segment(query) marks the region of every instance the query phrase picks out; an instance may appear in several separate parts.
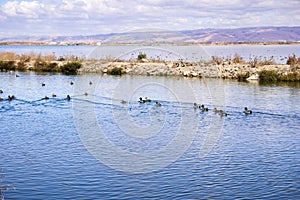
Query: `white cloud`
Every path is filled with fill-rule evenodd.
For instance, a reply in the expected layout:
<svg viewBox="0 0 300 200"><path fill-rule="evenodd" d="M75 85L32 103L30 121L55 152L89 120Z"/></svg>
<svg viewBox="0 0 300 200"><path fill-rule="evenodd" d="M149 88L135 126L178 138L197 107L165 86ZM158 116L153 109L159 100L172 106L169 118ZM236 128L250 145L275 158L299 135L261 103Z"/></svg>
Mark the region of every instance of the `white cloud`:
<svg viewBox="0 0 300 200"><path fill-rule="evenodd" d="M155 28L170 30L175 30L209 28L230 28L251 26L286 25L293 26L300 25L300 0L294 0L285 1L277 0L267 0L263 1L259 0L248 1L240 0L218 0L214 1L208 0L125 0L121 2L117 0L55 0L37 1L21 0L23 1L12 0L0 5L0 26L4 28L9 32L18 32L19 29L27 30L31 34L41 34L44 28L44 34L93 34L100 33L129 31L134 29ZM24 24L29 27L25 29Z"/></svg>

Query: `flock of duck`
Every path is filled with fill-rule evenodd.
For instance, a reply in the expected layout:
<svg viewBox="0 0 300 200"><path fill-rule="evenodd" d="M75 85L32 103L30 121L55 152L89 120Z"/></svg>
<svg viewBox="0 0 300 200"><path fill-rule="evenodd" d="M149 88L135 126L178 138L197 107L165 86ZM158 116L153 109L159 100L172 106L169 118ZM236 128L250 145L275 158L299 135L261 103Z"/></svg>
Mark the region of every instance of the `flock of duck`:
<svg viewBox="0 0 300 200"><path fill-rule="evenodd" d="M202 104L203 105L199 105L196 103L194 103L193 106L194 109L199 109L204 112L206 112L210 110ZM223 116L227 116L228 115L225 111L220 109L214 108L213 111L217 114L218 114L223 117ZM140 103L141 103L152 102L150 101L152 100L147 97L144 98L144 100L141 96L138 101ZM252 110L250 110L246 107L245 106L243 113L247 115L250 114L252 114ZM160 103L156 101L155 104L155 106L160 107L162 106L161 103ZM123 104L128 103L124 100L121 100L122 105Z"/></svg>
<svg viewBox="0 0 300 200"><path fill-rule="evenodd" d="M194 109L199 109L204 112L206 112L210 110L202 104L203 105L199 105L196 103L194 103L193 106ZM217 114L218 114L223 117L229 115L225 111L220 109L214 108L213 111ZM138 102L142 104L145 103L153 101L147 97L144 98L144 100L141 96L138 101ZM245 106L243 113L247 115L250 114L252 114L252 110L250 110L246 107ZM8 96L7 100L11 101L16 98L14 95L8 95ZM161 107L162 105L162 104L156 101L155 104L156 107ZM69 95L67 95L66 98L66 100L71 100L71 96ZM123 104L128 103L124 100L120 100L122 101L119 103ZM51 99L48 96L44 96L46 97L42 98L46 100ZM54 99L56 96L56 94L53 93L52 96ZM0 88L0 94L4 93L3 92L2 88L1 90ZM46 86L45 85L45 83L42 83L42 87ZM4 100L1 96L0 98L0 101ZM74 84L71 80L70 84L72 85ZM92 85L92 83L90 80L89 84ZM86 93L84 93L85 96L89 95Z"/></svg>

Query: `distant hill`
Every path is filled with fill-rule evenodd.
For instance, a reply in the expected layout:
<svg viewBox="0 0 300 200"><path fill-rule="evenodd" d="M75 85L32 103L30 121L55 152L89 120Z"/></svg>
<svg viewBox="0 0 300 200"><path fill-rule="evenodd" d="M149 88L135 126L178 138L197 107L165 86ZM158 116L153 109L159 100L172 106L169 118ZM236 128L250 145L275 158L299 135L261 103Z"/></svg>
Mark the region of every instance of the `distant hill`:
<svg viewBox="0 0 300 200"><path fill-rule="evenodd" d="M122 33L100 34L84 36L33 36L27 36L0 38L0 42L33 42L50 43L54 44L59 43L65 43L70 44L79 43L93 44L91 43L114 44L161 44L172 43L176 44L193 43L215 43L260 42L300 42L300 26L298 27L259 27L247 28L225 29L204 29L177 31L154 31L132 32Z"/></svg>

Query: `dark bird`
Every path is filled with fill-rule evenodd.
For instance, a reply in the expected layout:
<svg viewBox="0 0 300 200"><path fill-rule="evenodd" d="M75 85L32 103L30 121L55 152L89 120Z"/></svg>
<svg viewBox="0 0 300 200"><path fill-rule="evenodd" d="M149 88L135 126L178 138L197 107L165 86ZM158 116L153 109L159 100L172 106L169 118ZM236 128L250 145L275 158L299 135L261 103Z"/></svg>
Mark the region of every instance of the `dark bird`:
<svg viewBox="0 0 300 200"><path fill-rule="evenodd" d="M67 95L66 99L69 100L71 99L70 95Z"/></svg>
<svg viewBox="0 0 300 200"><path fill-rule="evenodd" d="M53 97L57 97L57 95L53 93L52 96Z"/></svg>
<svg viewBox="0 0 300 200"><path fill-rule="evenodd" d="M3 90L1 88L0 91L1 95L3 92Z"/></svg>
<svg viewBox="0 0 300 200"><path fill-rule="evenodd" d="M71 81L70 84L71 85L75 84Z"/></svg>
<svg viewBox="0 0 300 200"><path fill-rule="evenodd" d="M45 85L45 83L42 83L42 87L46 86Z"/></svg>
<svg viewBox="0 0 300 200"><path fill-rule="evenodd" d="M252 110L250 110L246 107L245 106L243 113L246 114L252 114Z"/></svg>
<svg viewBox="0 0 300 200"><path fill-rule="evenodd" d="M90 80L89 84L92 85L92 82Z"/></svg>
<svg viewBox="0 0 300 200"><path fill-rule="evenodd" d="M161 103L157 102L155 102L155 106L160 107L161 107Z"/></svg>
<svg viewBox="0 0 300 200"><path fill-rule="evenodd" d="M140 97L138 102L141 103L145 103L145 100L142 99L142 97Z"/></svg>
<svg viewBox="0 0 300 200"><path fill-rule="evenodd" d="M203 106L205 105L201 105L200 108L202 111L208 111L208 108L206 107Z"/></svg>
<svg viewBox="0 0 300 200"><path fill-rule="evenodd" d="M14 95L13 95L8 95L8 100L10 101L16 98L15 97Z"/></svg>
<svg viewBox="0 0 300 200"><path fill-rule="evenodd" d="M47 96L44 97L45 100L49 100L49 97Z"/></svg>
<svg viewBox="0 0 300 200"><path fill-rule="evenodd" d="M152 100L147 97L145 97L144 101L147 102L152 102L150 101Z"/></svg>

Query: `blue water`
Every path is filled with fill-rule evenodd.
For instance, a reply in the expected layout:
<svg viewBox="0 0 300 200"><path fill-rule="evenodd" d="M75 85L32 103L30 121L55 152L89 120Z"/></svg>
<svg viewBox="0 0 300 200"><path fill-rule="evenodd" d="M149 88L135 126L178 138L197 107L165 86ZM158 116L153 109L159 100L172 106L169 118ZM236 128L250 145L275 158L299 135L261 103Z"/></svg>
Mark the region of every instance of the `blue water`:
<svg viewBox="0 0 300 200"><path fill-rule="evenodd" d="M10 185L10 190L2 192L5 199L300 199L300 106L299 102L300 88L282 85L271 85L263 86L253 83L242 83L220 80L157 77L105 76L89 75L73 76L27 73L19 73L19 78L13 73L0 73L0 87L4 92L1 96L4 100L0 102L0 166L2 177L2 186ZM228 117L221 117L212 111L214 107L222 108L228 112ZM206 113L192 107L194 102L207 106L211 109ZM152 98L152 102L143 104L136 102L140 96ZM246 105L253 110L253 115L244 115L242 111ZM5 97L14 93L16 100L8 101ZM161 102L162 107L155 107L155 101ZM66 100L67 93L72 96L71 101ZM122 99L127 100L125 104L119 103ZM52 93L57 94L55 98L50 97ZM47 95L49 100L42 99Z"/></svg>

